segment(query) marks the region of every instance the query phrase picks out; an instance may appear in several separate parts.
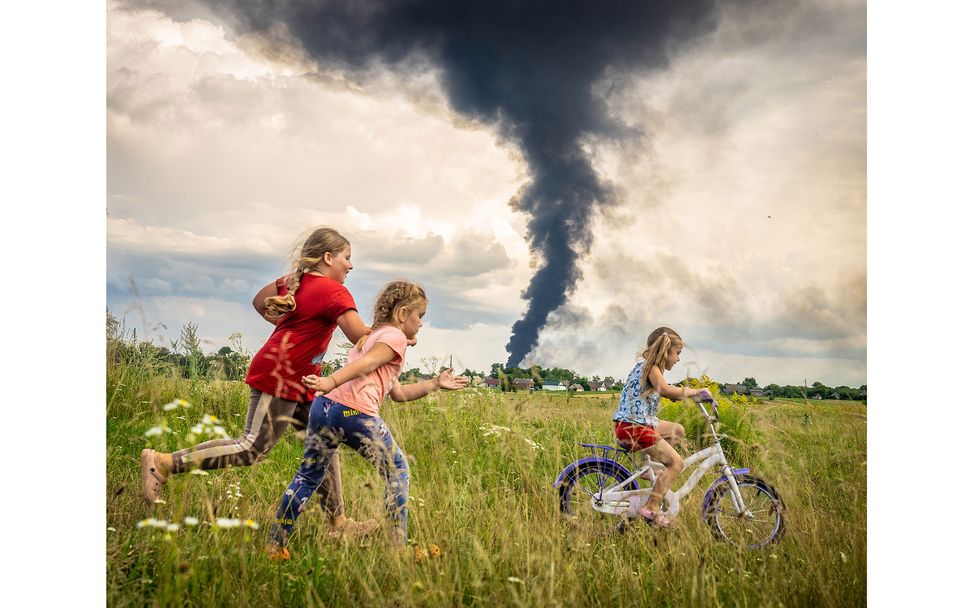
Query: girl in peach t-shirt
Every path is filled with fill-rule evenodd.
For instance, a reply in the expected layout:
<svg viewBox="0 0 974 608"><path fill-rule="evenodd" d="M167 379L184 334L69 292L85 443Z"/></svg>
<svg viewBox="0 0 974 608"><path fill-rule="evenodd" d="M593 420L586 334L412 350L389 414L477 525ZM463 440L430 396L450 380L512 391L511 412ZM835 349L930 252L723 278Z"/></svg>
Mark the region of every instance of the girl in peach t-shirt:
<svg viewBox="0 0 974 608"><path fill-rule="evenodd" d="M404 387L396 381L403 366L407 340L415 338L428 305L424 291L417 285L404 281L396 281L387 285L377 299L371 335L362 337L350 353L345 367L328 377L306 376L301 380L308 388L327 393L315 399L311 406L303 462L282 497L275 522L271 528L269 553L273 557L289 558L289 553L284 546L296 520L317 488L323 481L329 464L340 444L344 443L374 464L386 481L386 513L395 526L394 537L403 544L406 540L409 469L403 453L379 414L380 405L387 395L399 402L418 399L440 388L454 390L466 385L467 377L453 375L451 370L444 371L436 378Z"/></svg>

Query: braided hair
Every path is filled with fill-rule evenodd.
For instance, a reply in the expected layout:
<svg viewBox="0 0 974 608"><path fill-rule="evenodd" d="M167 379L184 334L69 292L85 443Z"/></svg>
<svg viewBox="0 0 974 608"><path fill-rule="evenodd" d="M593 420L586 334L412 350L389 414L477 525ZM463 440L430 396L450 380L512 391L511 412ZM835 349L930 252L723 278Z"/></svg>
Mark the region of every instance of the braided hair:
<svg viewBox="0 0 974 608"><path fill-rule="evenodd" d="M327 227L322 226L313 230L295 256L292 265L287 282L287 293L282 296L271 296L265 299L264 303L267 317L277 319L296 308L296 303L294 295L299 288L304 274L314 269L321 260L325 253L336 255L349 246L349 241L335 230Z"/></svg>
<svg viewBox="0 0 974 608"><path fill-rule="evenodd" d="M425 292L419 285L403 280L397 280L387 284L377 298L373 310L373 322L371 327L373 331L383 325L391 325L395 323L395 314L401 308L411 312L428 301ZM360 348L369 335L363 335L355 346Z"/></svg>
<svg viewBox="0 0 974 608"><path fill-rule="evenodd" d="M642 372L640 386L647 388L640 394L643 398L654 389L649 382L650 369L656 365L661 371L665 369L666 358L668 351L672 348L681 348L684 340L672 329L667 327L660 327L651 332L647 339L647 347L641 355L645 362Z"/></svg>

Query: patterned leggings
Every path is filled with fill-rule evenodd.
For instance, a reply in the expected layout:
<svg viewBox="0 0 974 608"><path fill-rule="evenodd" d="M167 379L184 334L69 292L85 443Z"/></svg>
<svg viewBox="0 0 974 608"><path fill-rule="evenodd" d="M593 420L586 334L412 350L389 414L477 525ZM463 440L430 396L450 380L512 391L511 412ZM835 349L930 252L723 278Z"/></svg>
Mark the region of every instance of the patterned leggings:
<svg viewBox="0 0 974 608"><path fill-rule="evenodd" d="M297 430L304 430L308 424L309 408L307 402L298 402L281 399L251 388L251 399L246 419L243 437L212 440L173 453L174 473L181 473L197 468L205 470L224 468L231 466L250 466L263 460L291 424ZM327 480L319 489L322 509L334 517L344 515L345 509L342 493L342 484L338 454L331 461Z"/></svg>
<svg viewBox="0 0 974 608"><path fill-rule="evenodd" d="M270 530L271 542L284 545L306 503L317 487L327 479L326 474L340 444L344 444L355 450L373 464L386 481L385 506L387 515L393 523L399 527L405 541L407 526L407 504L409 481L409 468L405 457L392 436L385 422L379 417L373 417L323 397L318 397L312 403L303 461L281 499L275 523Z"/></svg>

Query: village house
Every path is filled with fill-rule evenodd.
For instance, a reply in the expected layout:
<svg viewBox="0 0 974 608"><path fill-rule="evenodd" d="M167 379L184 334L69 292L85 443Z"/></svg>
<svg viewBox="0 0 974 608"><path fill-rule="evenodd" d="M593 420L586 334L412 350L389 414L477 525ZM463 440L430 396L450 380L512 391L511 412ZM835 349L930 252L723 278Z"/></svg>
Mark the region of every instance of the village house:
<svg viewBox="0 0 974 608"><path fill-rule="evenodd" d="M550 380L548 381L544 381L542 387L543 390L556 391L562 391L567 390L567 383Z"/></svg>
<svg viewBox="0 0 974 608"><path fill-rule="evenodd" d="M744 384L726 384L721 387L721 392L726 395L732 395L736 392L737 394L742 395L746 394L747 388Z"/></svg>
<svg viewBox="0 0 974 608"><path fill-rule="evenodd" d="M499 387L500 381L496 378L486 378L483 384L489 388L495 388Z"/></svg>
<svg viewBox="0 0 974 608"><path fill-rule="evenodd" d="M513 380L513 384L516 389L521 390L529 390L534 388L534 382L532 379L524 378L518 378Z"/></svg>

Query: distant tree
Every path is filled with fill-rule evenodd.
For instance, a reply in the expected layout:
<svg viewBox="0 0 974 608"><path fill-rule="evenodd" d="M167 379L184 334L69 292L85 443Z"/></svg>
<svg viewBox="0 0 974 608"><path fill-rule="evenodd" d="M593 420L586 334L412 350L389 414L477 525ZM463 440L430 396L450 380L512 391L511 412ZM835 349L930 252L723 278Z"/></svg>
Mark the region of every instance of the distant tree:
<svg viewBox="0 0 974 608"><path fill-rule="evenodd" d="M758 387L758 383L756 381L753 377L748 377L743 380L742 384L746 387L748 393L752 389Z"/></svg>
<svg viewBox="0 0 974 608"><path fill-rule="evenodd" d="M171 342L173 351L180 354L180 363L184 377L195 379L206 376L208 364L201 348L201 342L197 335L198 325L188 321L182 326L179 339Z"/></svg>

